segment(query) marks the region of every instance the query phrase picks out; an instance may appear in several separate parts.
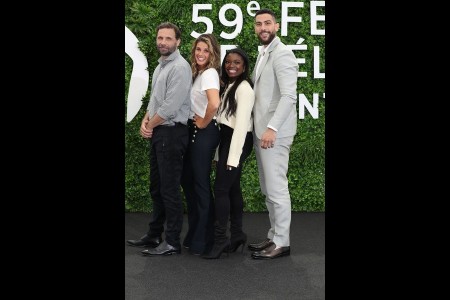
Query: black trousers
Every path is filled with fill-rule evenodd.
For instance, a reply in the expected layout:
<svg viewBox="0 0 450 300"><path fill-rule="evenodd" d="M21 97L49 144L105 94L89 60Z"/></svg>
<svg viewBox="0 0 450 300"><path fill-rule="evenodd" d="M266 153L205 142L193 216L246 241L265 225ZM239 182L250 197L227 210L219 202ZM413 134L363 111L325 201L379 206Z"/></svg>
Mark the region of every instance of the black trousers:
<svg viewBox="0 0 450 300"><path fill-rule="evenodd" d="M213 158L220 139L220 135L218 125L214 118L205 129L199 129L193 124L192 120L188 120L189 134L189 145L185 158L182 181L182 185L186 200L189 228L182 245L189 247L192 252L199 253L207 252L211 249L214 239L214 230L213 226L214 218L214 201L211 184L211 170Z"/></svg>
<svg viewBox="0 0 450 300"><path fill-rule="evenodd" d="M188 142L188 127L179 123L174 126L165 126L161 125L154 128L151 140L150 161L150 192L153 202L153 209L149 226L148 235L152 237L160 236L164 230L164 224L166 221L166 229L165 236L167 243L175 247L181 247L180 242L180 234L182 229L183 217L183 207L180 184L183 166L183 158L187 148Z"/></svg>
<svg viewBox="0 0 450 300"><path fill-rule="evenodd" d="M226 169L229 150L233 133L233 129L225 125L221 125L220 135L219 158L216 168L216 176L214 188L215 200L215 217L220 226L227 226L229 218L231 235L238 233L242 231L243 203L242 193L240 183L242 172L243 163L251 153L253 146L253 136L251 131L247 133L238 167L231 170Z"/></svg>

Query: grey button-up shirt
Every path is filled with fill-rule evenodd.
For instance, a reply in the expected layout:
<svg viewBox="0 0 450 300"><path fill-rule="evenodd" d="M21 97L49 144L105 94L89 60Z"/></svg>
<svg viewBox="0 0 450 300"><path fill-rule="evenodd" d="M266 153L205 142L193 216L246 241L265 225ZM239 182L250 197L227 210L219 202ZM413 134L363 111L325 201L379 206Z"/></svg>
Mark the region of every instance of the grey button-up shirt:
<svg viewBox="0 0 450 300"><path fill-rule="evenodd" d="M165 120L161 125L174 125L177 121L186 125L190 110L190 97L192 82L192 74L190 65L181 55L178 49L164 60L158 58L159 65L155 68L152 79L152 89L147 109L149 112L149 117L152 118L156 113Z"/></svg>

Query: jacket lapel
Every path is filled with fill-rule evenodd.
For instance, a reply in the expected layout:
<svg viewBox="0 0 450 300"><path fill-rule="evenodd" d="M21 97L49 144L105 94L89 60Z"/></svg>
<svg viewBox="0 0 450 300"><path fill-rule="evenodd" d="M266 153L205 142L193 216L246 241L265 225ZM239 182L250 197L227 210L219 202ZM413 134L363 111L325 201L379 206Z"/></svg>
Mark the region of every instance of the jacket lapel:
<svg viewBox="0 0 450 300"><path fill-rule="evenodd" d="M262 58L262 61L260 67L258 68L258 72L255 76L255 78L254 82L256 83L258 80L271 54L271 53L280 42L280 40L278 36L276 36L273 41L266 53ZM257 62L258 64L258 61Z"/></svg>

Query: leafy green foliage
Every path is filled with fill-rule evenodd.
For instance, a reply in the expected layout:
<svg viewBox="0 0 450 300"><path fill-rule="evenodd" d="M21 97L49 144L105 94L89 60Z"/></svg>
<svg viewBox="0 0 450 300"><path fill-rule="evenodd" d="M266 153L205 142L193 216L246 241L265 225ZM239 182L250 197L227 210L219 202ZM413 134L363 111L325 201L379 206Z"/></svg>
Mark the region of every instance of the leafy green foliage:
<svg viewBox="0 0 450 300"><path fill-rule="evenodd" d="M192 20L192 4L212 4L212 10L200 10L199 15L212 19L215 35L221 45L235 44L248 53L252 69L258 55L257 50L259 42L254 32L254 18L247 13L248 0L216 0L185 0L181 1L161 0L125 0L125 24L135 34L139 41L139 47L147 58L150 78L156 66L159 55L156 49L156 27L162 22L169 21L179 26L182 32L180 52L190 62L190 52L194 38L190 35L192 31L203 33L206 29L206 25L200 22L195 24ZM298 119L297 131L291 151L288 174L289 187L293 211L325 212L325 98L319 98L319 118L314 120L305 108L305 119ZM150 212L152 208L149 191L149 143L140 137L139 128L149 100L150 89L142 100L143 104L140 111L129 124L124 117L125 127L125 207L128 212ZM321 95L325 92L325 79L313 79L313 46L320 46L320 71L325 73L325 36L311 35L310 24L310 1L303 1L304 8L289 8L289 16L301 16L302 22L288 24L288 36L281 36L281 28L278 32L278 36L286 45L295 45L300 38L304 39L303 44L307 45L307 49L294 52L298 58L305 58L305 64L299 64L299 72L307 72L307 77L298 78L297 94L304 94L312 104L314 93ZM257 212L266 211L265 198L260 189L255 155L253 151L244 165L241 183L244 200L244 211L249 212ZM220 37L221 32L231 33L236 28L224 26L219 20L220 7L229 3L234 3L240 7L243 15L243 29L234 40L227 40ZM273 10L277 16L281 27L281 1L257 1L261 8L268 8ZM127 96L132 67L132 60L125 53L125 87ZM224 14L229 21L234 20L236 16L234 11L230 10ZM215 179L214 169L210 176L213 183ZM319 14L325 14L324 8L318 8Z"/></svg>

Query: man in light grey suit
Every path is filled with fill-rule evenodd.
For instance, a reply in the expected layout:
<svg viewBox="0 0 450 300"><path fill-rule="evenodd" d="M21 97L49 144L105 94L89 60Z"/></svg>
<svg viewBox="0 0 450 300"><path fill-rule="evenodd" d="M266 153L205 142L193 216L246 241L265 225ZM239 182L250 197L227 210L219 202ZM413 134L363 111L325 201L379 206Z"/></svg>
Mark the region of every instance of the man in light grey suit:
<svg viewBox="0 0 450 300"><path fill-rule="evenodd" d="M290 241L291 205L287 175L290 149L297 129L297 112L296 114L298 64L295 56L291 50L286 47L276 35L279 25L273 12L267 9L262 9L255 14L255 32L263 46L252 74L255 94L255 103L253 108L254 120L254 144L259 174L260 187L265 197L265 202L269 213L270 227L265 241L248 244L249 249L253 251L252 258L257 259L271 259L283 256L290 255Z"/></svg>

